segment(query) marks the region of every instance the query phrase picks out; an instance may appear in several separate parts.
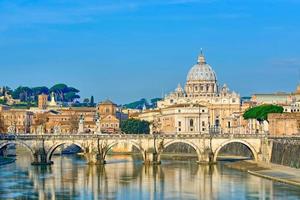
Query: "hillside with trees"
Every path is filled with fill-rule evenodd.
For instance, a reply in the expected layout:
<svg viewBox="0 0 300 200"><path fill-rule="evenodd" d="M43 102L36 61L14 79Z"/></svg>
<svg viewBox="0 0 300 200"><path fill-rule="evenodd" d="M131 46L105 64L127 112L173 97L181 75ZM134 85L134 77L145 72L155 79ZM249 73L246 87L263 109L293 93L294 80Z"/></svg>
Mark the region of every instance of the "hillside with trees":
<svg viewBox="0 0 300 200"><path fill-rule="evenodd" d="M79 93L80 91L74 87L72 87L62 83L53 85L49 88L45 86L32 87L24 86L20 86L15 89L11 89L10 87L6 86L0 87L0 104L8 104L8 99L12 99L17 100L16 103L10 103L13 107L22 108L26 108L34 106L37 106L38 96L42 94L49 95L49 101L51 93L54 93L56 101L60 102L64 105L70 105L80 107L84 106L87 107L92 107L96 105L95 103L94 96L92 96L89 98L85 98L82 103L79 101L80 97Z"/></svg>
<svg viewBox="0 0 300 200"><path fill-rule="evenodd" d="M157 101L163 100L160 98L154 98L150 100L150 104L145 98L143 98L137 101L126 104L123 105L124 108L134 109L138 109L142 110L145 106L147 109L152 108L156 108L157 106Z"/></svg>

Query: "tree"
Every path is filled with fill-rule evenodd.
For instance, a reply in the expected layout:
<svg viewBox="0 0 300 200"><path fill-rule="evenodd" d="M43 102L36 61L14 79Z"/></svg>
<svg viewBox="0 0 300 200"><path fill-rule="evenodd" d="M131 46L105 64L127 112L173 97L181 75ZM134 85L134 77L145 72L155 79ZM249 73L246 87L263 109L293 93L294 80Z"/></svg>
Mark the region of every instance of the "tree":
<svg viewBox="0 0 300 200"><path fill-rule="evenodd" d="M90 101L90 106L93 107L95 106L94 97L95 96L91 96Z"/></svg>
<svg viewBox="0 0 300 200"><path fill-rule="evenodd" d="M121 131L127 134L148 134L150 133L149 122L143 120L133 119L128 119L121 122Z"/></svg>
<svg viewBox="0 0 300 200"><path fill-rule="evenodd" d="M80 98L80 97L77 93L81 92L77 89L72 87L69 87L65 84L57 84L50 88L50 92L54 92L58 101L67 102L72 102L76 99Z"/></svg>
<svg viewBox="0 0 300 200"><path fill-rule="evenodd" d="M57 100L62 101L64 101L64 93L68 92L68 86L65 84L58 84L54 85L54 86L50 88L50 92L52 93L52 92L56 94L57 98Z"/></svg>
<svg viewBox="0 0 300 200"><path fill-rule="evenodd" d="M64 96L64 101L69 102L74 102L74 100L78 99L81 97L74 92L67 92L69 93L65 93Z"/></svg>
<svg viewBox="0 0 300 200"><path fill-rule="evenodd" d="M10 87L6 86L3 86L2 89L2 94L1 92L0 96L5 96L6 94L11 95L13 91L12 91Z"/></svg>
<svg viewBox="0 0 300 200"><path fill-rule="evenodd" d="M269 113L282 113L284 109L280 106L274 105L264 104L266 105L262 105L248 109L243 115L244 119L255 119L259 121L260 122L265 121L263 120L268 120L267 117Z"/></svg>
<svg viewBox="0 0 300 200"><path fill-rule="evenodd" d="M83 101L83 103L88 104L90 103L90 99L89 98L85 98Z"/></svg>
<svg viewBox="0 0 300 200"><path fill-rule="evenodd" d="M34 87L32 88L32 92L34 96L34 100L37 101L38 101L38 95L44 94L49 95L49 89L47 87L43 86L39 87Z"/></svg>
<svg viewBox="0 0 300 200"><path fill-rule="evenodd" d="M33 92L31 88L27 87L25 87L19 86L18 88L13 91L12 95L14 99L19 99L24 102L27 102L31 100L32 98L32 96Z"/></svg>

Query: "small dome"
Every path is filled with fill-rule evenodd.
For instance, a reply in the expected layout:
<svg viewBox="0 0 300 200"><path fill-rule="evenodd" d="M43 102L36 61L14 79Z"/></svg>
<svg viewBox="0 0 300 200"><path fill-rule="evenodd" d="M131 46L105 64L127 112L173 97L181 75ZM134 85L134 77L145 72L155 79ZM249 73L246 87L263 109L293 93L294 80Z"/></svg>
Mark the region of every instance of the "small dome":
<svg viewBox="0 0 300 200"><path fill-rule="evenodd" d="M206 63L205 58L203 54L200 54L198 58L198 60L197 64L192 67L189 72L187 77L187 81L216 81L216 75L211 66Z"/></svg>

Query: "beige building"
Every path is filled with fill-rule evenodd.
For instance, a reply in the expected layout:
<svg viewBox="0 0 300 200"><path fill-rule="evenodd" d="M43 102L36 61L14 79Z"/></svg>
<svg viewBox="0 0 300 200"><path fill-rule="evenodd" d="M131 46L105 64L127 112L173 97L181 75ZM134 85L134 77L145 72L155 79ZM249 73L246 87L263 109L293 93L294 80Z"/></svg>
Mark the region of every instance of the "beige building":
<svg viewBox="0 0 300 200"><path fill-rule="evenodd" d="M32 121L33 117L33 113L30 111L19 109L11 109L8 107L4 109L1 109L0 114L0 126L2 130L0 130L1 132L10 133L28 133L30 132L30 128Z"/></svg>
<svg viewBox="0 0 300 200"><path fill-rule="evenodd" d="M100 117L100 123L101 131L104 132L110 132L108 133L116 132L120 130L120 122L118 118L116 116L117 109L117 105L111 101L110 100L106 100L98 104L97 111Z"/></svg>
<svg viewBox="0 0 300 200"><path fill-rule="evenodd" d="M268 114L269 127L269 131L270 135L280 136L283 135L292 135L299 134L300 126L300 113L271 113L273 114Z"/></svg>
<svg viewBox="0 0 300 200"><path fill-rule="evenodd" d="M196 132L205 133L209 131L208 129L213 130L227 132L239 131L242 127L242 118L241 113L243 112L241 102L239 94L230 91L225 83L222 87L218 85L216 74L210 65L206 61L204 55L201 53L198 58L197 63L188 71L187 80L184 89L179 84L175 91L165 96L165 98L157 103L158 106L156 111L150 111L154 115L150 117L146 110L138 116L140 117L138 118L156 122L150 118L154 118L158 121L160 121L160 132L165 133L169 133L178 131L178 119L180 115L187 119L193 118L195 123L195 128L190 129L188 126L184 127L184 132L189 133L194 133ZM169 110L184 105L185 104L184 113L173 112L172 114L168 114ZM169 124L175 124L171 129ZM204 120L204 126L199 126L201 125ZM186 124L186 121L182 121L183 124ZM196 109L199 107L204 108L202 109ZM204 110L204 113L200 112Z"/></svg>
<svg viewBox="0 0 300 200"><path fill-rule="evenodd" d="M300 102L300 85L298 85L295 92L286 93L286 92L269 93L255 94L252 95L251 101L257 104L257 105L266 104L270 104L285 105L289 106L295 104L296 102Z"/></svg>

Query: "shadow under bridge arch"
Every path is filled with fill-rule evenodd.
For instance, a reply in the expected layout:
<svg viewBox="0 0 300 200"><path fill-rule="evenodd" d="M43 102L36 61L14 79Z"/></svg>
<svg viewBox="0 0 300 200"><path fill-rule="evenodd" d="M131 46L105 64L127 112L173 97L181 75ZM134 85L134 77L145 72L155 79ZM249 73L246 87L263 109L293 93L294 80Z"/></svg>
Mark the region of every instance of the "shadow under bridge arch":
<svg viewBox="0 0 300 200"><path fill-rule="evenodd" d="M180 155L180 154L184 155L191 154L189 155L195 154L195 156L197 156L196 160L197 162L201 162L203 153L198 146L193 143L193 142L185 140L174 140L167 142L161 146L158 152L158 160L161 161L161 158L162 154L168 154L169 152L165 151L172 147L178 149L175 151L171 152L171 154L176 154ZM181 146L183 148L180 148L180 144ZM190 150L187 149L192 149L192 151Z"/></svg>
<svg viewBox="0 0 300 200"><path fill-rule="evenodd" d="M240 151L237 149L236 148L240 148L241 149L243 147L247 149L250 153L253 160L257 161L258 157L258 154L256 150L255 151L255 147L246 141L242 140L234 139L236 140L229 140L225 142L224 142L218 147L217 148L214 152L214 162L217 162L218 157L221 151L221 150L226 148L226 146L233 145L234 145L236 146L235 150L235 155L237 156L241 156L243 155L238 155ZM238 145L235 145L236 143Z"/></svg>
<svg viewBox="0 0 300 200"><path fill-rule="evenodd" d="M123 145L123 144L128 146L129 148L130 146L132 147L129 151L129 149L118 149L116 154L119 153L127 153L129 152L134 153L133 151L133 146L141 155L144 162L145 160L145 151L141 146L141 145L133 141L126 140L124 141L120 140L122 141L116 141L109 144L108 144L106 149L104 153L104 160L106 157L114 147L117 147L119 145Z"/></svg>
<svg viewBox="0 0 300 200"><path fill-rule="evenodd" d="M75 145L81 149L81 151L84 151L84 149L81 144L74 142L60 142L55 144L48 150L47 155L47 161L51 161L52 156L56 149L62 146L68 146Z"/></svg>
<svg viewBox="0 0 300 200"><path fill-rule="evenodd" d="M18 145L23 147L30 152L30 155L33 162L34 158L34 153L35 153L33 149L27 144L23 142L19 141L6 141L8 142L4 142L0 144L0 150L2 150L9 145Z"/></svg>

